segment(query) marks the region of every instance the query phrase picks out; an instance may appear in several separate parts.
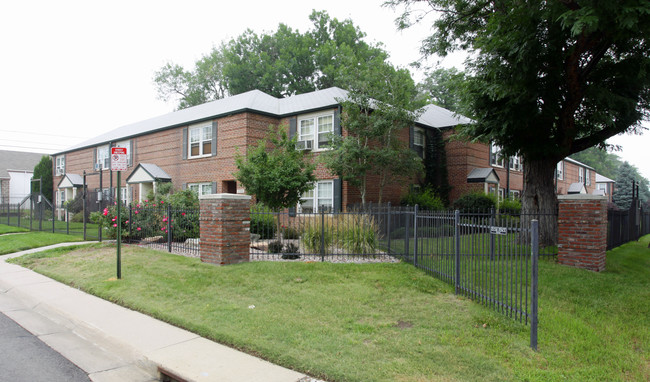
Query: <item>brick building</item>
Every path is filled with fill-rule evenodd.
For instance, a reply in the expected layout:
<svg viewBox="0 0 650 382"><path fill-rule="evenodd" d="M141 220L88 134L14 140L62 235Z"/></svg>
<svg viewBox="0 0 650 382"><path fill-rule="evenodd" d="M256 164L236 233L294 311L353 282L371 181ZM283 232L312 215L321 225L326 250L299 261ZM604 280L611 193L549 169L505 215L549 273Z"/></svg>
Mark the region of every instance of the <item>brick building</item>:
<svg viewBox="0 0 650 382"><path fill-rule="evenodd" d="M34 168L46 154L4 150L0 150L0 204L12 203L12 204L21 202L31 191L31 184Z"/></svg>
<svg viewBox="0 0 650 382"><path fill-rule="evenodd" d="M341 106L339 101L347 96L346 91L335 87L281 99L255 90L121 127L53 155L56 202L58 206L76 194L79 183L71 180L80 180L85 171L88 189L97 192L101 189L106 198L114 197L118 189L124 201L141 201L161 182L171 182L175 189L193 188L199 195L215 193L245 193L234 177L236 152L246 155L247 149L265 136L270 126L286 126L291 136L297 135L300 147L311 152L314 158L327 148L330 134L342 134L340 123ZM338 210L343 206L360 202L359 192L340 180L319 164L316 170L317 183L312 191L303 196L302 210L314 210L319 206ZM470 121L438 106L428 105L413 128L401 131L401 139L409 141L414 150L421 152L424 145L424 130L450 127ZM117 184L116 173L110 171L110 147L126 147L128 151L128 170L122 174L121 184ZM394 184L387 187L383 200L398 203L409 184ZM376 201L378 196L377 182L371 180L367 195L367 201Z"/></svg>

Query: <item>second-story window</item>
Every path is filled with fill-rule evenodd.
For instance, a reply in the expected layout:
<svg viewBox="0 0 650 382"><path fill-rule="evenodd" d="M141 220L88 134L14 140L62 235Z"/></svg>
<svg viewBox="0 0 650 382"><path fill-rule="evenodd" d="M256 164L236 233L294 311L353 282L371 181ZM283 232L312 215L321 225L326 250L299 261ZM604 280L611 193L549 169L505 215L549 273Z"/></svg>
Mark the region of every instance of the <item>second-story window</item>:
<svg viewBox="0 0 650 382"><path fill-rule="evenodd" d="M581 166L579 169L579 183L584 183L584 170Z"/></svg>
<svg viewBox="0 0 650 382"><path fill-rule="evenodd" d="M585 169L585 182L587 186L590 186L591 184L590 173L589 169Z"/></svg>
<svg viewBox="0 0 650 382"><path fill-rule="evenodd" d="M521 161L520 157L518 155L514 155L509 158L509 168L512 170L516 171L520 171L522 170Z"/></svg>
<svg viewBox="0 0 650 382"><path fill-rule="evenodd" d="M207 124L203 124L189 127L189 138L188 142L189 148L189 158L194 158L208 156L212 154L212 127L211 122Z"/></svg>
<svg viewBox="0 0 650 382"><path fill-rule="evenodd" d="M110 152L109 147L107 144L106 146L102 146L97 148L97 152L96 163L98 169L104 169L102 170L110 169Z"/></svg>
<svg viewBox="0 0 650 382"><path fill-rule="evenodd" d="M556 176L558 180L562 180L564 179L563 175L564 171L564 161L559 161L561 162L558 162L556 170Z"/></svg>
<svg viewBox="0 0 650 382"><path fill-rule="evenodd" d="M298 129L298 141L313 141L312 145L313 149L323 149L328 148L331 142L331 137L334 131L333 114L303 117L299 120Z"/></svg>
<svg viewBox="0 0 650 382"><path fill-rule="evenodd" d="M501 153L501 147L493 143L491 143L490 148L490 165L500 167L504 167L504 159Z"/></svg>
<svg viewBox="0 0 650 382"><path fill-rule="evenodd" d="M56 159L56 166L55 175L57 176L64 175L65 171L65 156L57 156Z"/></svg>

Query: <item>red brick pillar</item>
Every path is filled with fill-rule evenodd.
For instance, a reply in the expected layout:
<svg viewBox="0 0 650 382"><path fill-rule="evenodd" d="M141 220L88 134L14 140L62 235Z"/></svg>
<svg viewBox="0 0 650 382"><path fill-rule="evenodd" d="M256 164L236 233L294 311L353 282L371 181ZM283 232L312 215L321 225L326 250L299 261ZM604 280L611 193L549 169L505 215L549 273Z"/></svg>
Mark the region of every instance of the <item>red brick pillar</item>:
<svg viewBox="0 0 650 382"><path fill-rule="evenodd" d="M606 258L607 230L607 197L581 194L558 196L559 207L558 218L558 263L599 272L605 270Z"/></svg>
<svg viewBox="0 0 650 382"><path fill-rule="evenodd" d="M250 261L250 204L251 196L232 194L211 194L200 196L200 261L223 265Z"/></svg>

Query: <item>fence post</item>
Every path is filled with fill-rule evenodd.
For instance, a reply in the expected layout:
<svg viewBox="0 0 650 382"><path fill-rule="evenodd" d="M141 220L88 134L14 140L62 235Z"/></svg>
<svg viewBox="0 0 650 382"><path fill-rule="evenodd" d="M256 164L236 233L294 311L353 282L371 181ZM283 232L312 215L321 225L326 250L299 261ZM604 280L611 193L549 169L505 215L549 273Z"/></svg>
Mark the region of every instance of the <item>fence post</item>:
<svg viewBox="0 0 650 382"><path fill-rule="evenodd" d="M131 205L129 205L129 222L128 226L129 232L129 242L133 242L132 238L133 232L132 233L133 219L133 213L132 215L133 210L133 206Z"/></svg>
<svg viewBox="0 0 650 382"><path fill-rule="evenodd" d="M454 232L455 246L454 244L455 250L455 294L460 294L460 228L460 211L455 209L455 227Z"/></svg>
<svg viewBox="0 0 650 382"><path fill-rule="evenodd" d="M33 199L33 195L30 195L30 231L34 230L33 229L33 214L34 206Z"/></svg>
<svg viewBox="0 0 650 382"><path fill-rule="evenodd" d="M390 230L391 224L391 204L392 203L388 202L387 207L387 227L388 243L387 248L388 246L388 254L391 254L391 228Z"/></svg>
<svg viewBox="0 0 650 382"><path fill-rule="evenodd" d="M68 207L65 208L66 227L66 234L69 234L69 214Z"/></svg>
<svg viewBox="0 0 650 382"><path fill-rule="evenodd" d="M172 236L171 215L171 207L168 203L167 208L167 236L168 252L172 253Z"/></svg>
<svg viewBox="0 0 650 382"><path fill-rule="evenodd" d="M531 318L530 341L530 345L533 350L537 351L538 333L538 267L539 245L539 224L538 220L531 220L531 227L532 256L531 263Z"/></svg>
<svg viewBox="0 0 650 382"><path fill-rule="evenodd" d="M321 240L320 247L321 261L324 262L325 248L325 239L324 234L325 236L324 217L324 209L321 209L321 234L320 238Z"/></svg>
<svg viewBox="0 0 650 382"><path fill-rule="evenodd" d="M418 239L417 230L418 226L417 223L418 205L417 203L414 207L414 225L413 232L414 248L413 255L414 261L414 265L417 266L418 246L418 242L417 237Z"/></svg>
<svg viewBox="0 0 650 382"><path fill-rule="evenodd" d="M410 218L408 218L408 213L406 214L405 229L405 237L404 244L405 242L404 257L408 258L410 246L410 240L409 228Z"/></svg>
<svg viewBox="0 0 650 382"><path fill-rule="evenodd" d="M52 204L52 233L55 233L55 204Z"/></svg>
<svg viewBox="0 0 650 382"><path fill-rule="evenodd" d="M490 232L490 260L494 262L495 248L495 234ZM489 231L491 231L491 227L495 227L495 209L491 207L490 212L490 227Z"/></svg>

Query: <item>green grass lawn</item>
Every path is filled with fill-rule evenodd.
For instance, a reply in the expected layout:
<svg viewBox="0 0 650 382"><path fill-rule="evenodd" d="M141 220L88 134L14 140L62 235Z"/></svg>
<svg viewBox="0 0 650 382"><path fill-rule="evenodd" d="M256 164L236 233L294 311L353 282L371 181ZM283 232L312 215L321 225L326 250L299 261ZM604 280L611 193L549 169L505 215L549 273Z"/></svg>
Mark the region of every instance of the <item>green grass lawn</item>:
<svg viewBox="0 0 650 382"><path fill-rule="evenodd" d="M650 251L647 236L641 242L628 244L608 253L607 272L597 273L561 266L549 261L540 262L540 300L539 353L529 349L529 328L467 299L455 296L452 287L406 264L352 264L259 262L220 267L204 264L197 260L131 246L123 246L123 280L115 280L115 247L110 245L57 249L12 260L27 267L97 295L188 329L201 335L252 353L279 364L331 381L558 381L562 380L599 381L645 381L650 373Z"/></svg>
<svg viewBox="0 0 650 382"><path fill-rule="evenodd" d="M9 225L0 224L0 234L15 233L29 232L29 230L21 227L7 226Z"/></svg>
<svg viewBox="0 0 650 382"><path fill-rule="evenodd" d="M83 240L78 236L47 232L29 232L29 233L0 236L0 255L2 255L39 247L65 242L74 242ZM3 227L1 224L0 228Z"/></svg>

